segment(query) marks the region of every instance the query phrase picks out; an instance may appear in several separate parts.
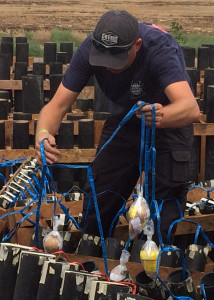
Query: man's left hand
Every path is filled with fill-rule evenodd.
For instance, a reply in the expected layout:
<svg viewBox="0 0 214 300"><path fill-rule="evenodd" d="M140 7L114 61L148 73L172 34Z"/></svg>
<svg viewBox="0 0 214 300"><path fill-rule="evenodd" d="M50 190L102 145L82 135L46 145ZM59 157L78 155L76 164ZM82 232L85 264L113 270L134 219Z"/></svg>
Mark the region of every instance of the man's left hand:
<svg viewBox="0 0 214 300"><path fill-rule="evenodd" d="M152 126L152 106L148 104L144 106L141 109L136 112L136 116L139 118L141 118L142 112L145 113L145 124L148 126ZM156 127L158 127L160 128L161 126L164 114L163 106L162 105L158 103L154 103L155 109L155 119ZM140 103L142 102L138 102L138 105L142 104Z"/></svg>

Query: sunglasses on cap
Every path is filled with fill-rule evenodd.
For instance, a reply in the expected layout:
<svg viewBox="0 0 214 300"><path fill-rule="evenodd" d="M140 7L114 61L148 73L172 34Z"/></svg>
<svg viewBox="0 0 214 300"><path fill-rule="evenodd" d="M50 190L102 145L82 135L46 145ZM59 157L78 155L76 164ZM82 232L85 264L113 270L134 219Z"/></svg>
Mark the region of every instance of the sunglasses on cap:
<svg viewBox="0 0 214 300"><path fill-rule="evenodd" d="M121 46L108 46L104 45L98 41L93 38L92 39L92 43L96 49L100 51L101 52L103 52L107 50L113 55L117 54L121 54L127 52L127 50L129 50L135 42L134 40L132 43L131 43L127 45Z"/></svg>

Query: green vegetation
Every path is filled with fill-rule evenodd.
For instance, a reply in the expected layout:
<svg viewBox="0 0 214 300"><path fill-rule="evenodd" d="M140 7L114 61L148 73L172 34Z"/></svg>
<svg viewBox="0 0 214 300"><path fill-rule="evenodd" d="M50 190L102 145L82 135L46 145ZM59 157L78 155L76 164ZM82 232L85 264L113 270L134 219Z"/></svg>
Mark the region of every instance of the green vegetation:
<svg viewBox="0 0 214 300"><path fill-rule="evenodd" d="M170 26L170 31L173 36L179 43L180 44L184 44L183 29L182 25L181 25L177 22L172 22Z"/></svg>
<svg viewBox="0 0 214 300"><path fill-rule="evenodd" d="M183 34L184 40L185 42L182 44L185 46L193 47L197 49L202 45L210 45L210 44L214 45L214 35L202 34L203 33L199 34Z"/></svg>
<svg viewBox="0 0 214 300"><path fill-rule="evenodd" d="M15 37L18 36L27 36L29 45L29 55L36 57L43 57L44 43L47 42L56 42L59 52L59 46L60 42L73 42L74 46L74 52L78 46L86 37L89 33L68 30L64 30L56 28L50 31L43 29L36 31L17 31L10 34ZM182 46L187 46L197 48L204 44L214 44L214 35L202 34L189 34L183 32L183 27L177 22L172 22L170 28L170 32L178 42ZM9 36L9 34L4 33L0 31L0 41L1 41L2 36Z"/></svg>
<svg viewBox="0 0 214 300"><path fill-rule="evenodd" d="M183 27L177 22L172 22L170 26L170 32L177 41L181 46L187 46L195 48L197 50L201 45L212 44L214 45L214 35L202 34L203 33L195 34L185 34L183 31Z"/></svg>

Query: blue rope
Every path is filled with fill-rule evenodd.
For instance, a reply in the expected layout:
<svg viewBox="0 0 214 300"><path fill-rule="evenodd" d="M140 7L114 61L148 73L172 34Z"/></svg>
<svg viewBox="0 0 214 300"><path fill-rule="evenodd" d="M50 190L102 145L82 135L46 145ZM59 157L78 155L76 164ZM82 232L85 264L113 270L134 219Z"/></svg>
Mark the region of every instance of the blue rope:
<svg viewBox="0 0 214 300"><path fill-rule="evenodd" d="M151 170L152 168L152 200L155 200L155 170L156 156L155 139L155 121L156 117L155 108L154 104L152 104L152 128L151 139L151 143L152 163Z"/></svg>
<svg viewBox="0 0 214 300"><path fill-rule="evenodd" d="M140 151L139 164L139 168L140 184L140 192L142 192L142 174L143 160L143 156L145 144L144 145L145 141L145 115L143 112L141 115L141 140Z"/></svg>
<svg viewBox="0 0 214 300"><path fill-rule="evenodd" d="M21 220L16 222L15 225L10 231L2 240L2 242L4 242L10 240L17 231L23 221L28 220L26 221L30 221L29 218L29 217L35 213L36 213L37 209L34 210L25 215ZM4 217L6 215L5 213ZM13 214L12 212L11 214Z"/></svg>
<svg viewBox="0 0 214 300"><path fill-rule="evenodd" d="M149 126L145 126L145 113L142 112L141 117L141 141L140 150L139 165L140 187L140 192L142 192L142 178L143 156L143 152L144 154L144 192L146 201L149 203L149 190L148 188L149 182L148 178L149 170L152 169L152 200L156 199L155 198L155 162L156 158L155 141L155 118L156 120L155 108L154 104L151 104L152 108L152 130ZM133 237L133 235L131 234L126 244L125 249L127 250L131 241ZM161 245L162 243L162 239L160 231L160 222L158 219L158 227L159 225L158 234ZM151 145L149 148L150 130L151 132ZM156 204L154 204L157 212Z"/></svg>
<svg viewBox="0 0 214 300"><path fill-rule="evenodd" d="M172 229L174 225L175 224L181 220L183 219L183 214L180 206L179 203L178 199L174 198L170 198L172 199L167 199L162 201L162 203L165 201L170 201L175 200L177 204L177 206L179 210L180 214L180 218L177 220L176 220L170 224L167 235L167 244L170 244L170 238Z"/></svg>
<svg viewBox="0 0 214 300"><path fill-rule="evenodd" d="M150 168L152 171L152 181L151 185L152 195L152 200L156 199L155 198L155 164L156 158L155 139L155 118L156 120L155 108L154 104L151 104L152 108L152 127L146 126L146 132L145 151L145 162L144 171L145 175L144 184L145 194L145 198L149 203L149 188L148 184L149 184L148 178ZM150 130L151 132L151 139L150 148L149 146Z"/></svg>
<svg viewBox="0 0 214 300"><path fill-rule="evenodd" d="M26 160L26 158L22 158L18 159L9 160L2 156L0 156L4 161L5 159L5 162L4 163L0 163L0 167L5 167L14 166L20 163L25 160Z"/></svg>
<svg viewBox="0 0 214 300"><path fill-rule="evenodd" d="M94 160L98 157L100 153L110 142L115 136L123 125L132 117L135 113L136 112L144 106L146 105L146 103L142 101L141 100L141 104L139 105L135 104L122 120L120 122L118 126L111 136L101 148L96 155L94 159L91 163L92 164Z"/></svg>
<svg viewBox="0 0 214 300"><path fill-rule="evenodd" d="M149 203L149 194L148 183L149 185L148 178L148 173L150 168L149 164L150 166L149 153L149 141L150 129L147 125L146 128L146 133L145 150L145 161L144 172L145 176L144 181L144 186L145 198L148 203Z"/></svg>
<svg viewBox="0 0 214 300"><path fill-rule="evenodd" d="M39 181L34 172L33 173L35 174L31 175L33 180L34 180L36 188L39 189L40 188L40 184Z"/></svg>
<svg viewBox="0 0 214 300"><path fill-rule="evenodd" d="M14 199L13 197L11 204L10 202L9 208L12 208L14 206L14 202L19 198L19 195L15 196L14 194Z"/></svg>
<svg viewBox="0 0 214 300"><path fill-rule="evenodd" d="M68 219L72 220L72 221L77 229L80 230L82 229L80 228L79 225L75 219L75 218L70 215L69 215L68 211L70 210L64 206L60 201L57 201L56 203L58 203L60 207L65 214L65 215L67 218ZM54 202L55 204L55 200Z"/></svg>
<svg viewBox="0 0 214 300"><path fill-rule="evenodd" d="M85 232L85 226L86 220L88 216L90 208L91 208L92 202L92 196L89 196L88 199L88 203L84 219L82 231Z"/></svg>
<svg viewBox="0 0 214 300"><path fill-rule="evenodd" d="M202 284L201 285L201 289L203 297L203 300L207 300L207 298L205 288L204 286L206 285Z"/></svg>
<svg viewBox="0 0 214 300"><path fill-rule="evenodd" d="M126 201L116 215L111 224L109 231L108 237L111 237L112 236L112 232L114 227L115 222L117 221L120 216L121 216L129 210L129 206L128 208L125 208L126 203Z"/></svg>
<svg viewBox="0 0 214 300"><path fill-rule="evenodd" d="M169 236L170 236L172 228L174 225L182 221L191 223L196 225L197 227L195 238L195 240L196 242L198 237L199 231L203 237L212 248L214 248L214 244L212 243L204 232L204 231L200 225L200 224L194 221L190 220L189 220L182 218L183 219L174 220L176 221L172 222L170 226L168 231L168 235L167 240Z"/></svg>
<svg viewBox="0 0 214 300"><path fill-rule="evenodd" d="M194 244L197 244L198 240L199 232L200 234L201 227L198 223L197 226L194 238Z"/></svg>
<svg viewBox="0 0 214 300"><path fill-rule="evenodd" d="M199 188L205 191L206 191L207 195L207 198L210 198L210 192L214 190L214 187L212 187L209 189L207 189L199 185L195 185L193 186L188 189L189 191L196 188Z"/></svg>
<svg viewBox="0 0 214 300"><path fill-rule="evenodd" d="M25 206L20 210L19 211L15 211L3 214L4 215L0 216L0 220L1 220L6 217L12 215L19 214L17 213L24 214L23 211L29 207L33 202L32 200L30 203ZM27 220L30 222L33 222L29 220Z"/></svg>
<svg viewBox="0 0 214 300"><path fill-rule="evenodd" d="M161 222L160 219L160 211L156 200L152 200L150 207L151 210L152 206L153 205L154 205L155 211L156 212L154 216L156 216L157 220L157 232L158 236L159 244L162 250L163 246L163 244L161 232L160 227ZM154 220L154 217L152 217L150 218Z"/></svg>
<svg viewBox="0 0 214 300"><path fill-rule="evenodd" d="M160 278L159 273L159 268L161 255L163 252L174 251L179 251L181 253L182 263L183 268L182 271L183 280L187 279L186 278L185 260L185 258L182 250L178 248L173 248L169 246L170 247L165 247L161 250L160 251L157 259L156 270L156 276L161 283L165 288L173 299L184 300L195 300L190 297L186 296L175 296L171 291L165 282Z"/></svg>
<svg viewBox="0 0 214 300"><path fill-rule="evenodd" d="M36 218L35 235L35 239L36 247L39 248L39 226L40 214L40 210L43 193L44 184L46 172L47 172L47 165L44 151L45 149L44 144L44 140L45 140L44 138L41 142L40 147L42 162L43 163L42 174L41 183L39 191L39 195L37 205L36 214Z"/></svg>
<svg viewBox="0 0 214 300"><path fill-rule="evenodd" d="M0 178L2 178L4 183L4 185L5 185L7 181L5 177L4 177L2 173L0 173Z"/></svg>
<svg viewBox="0 0 214 300"><path fill-rule="evenodd" d="M106 250L105 246L105 242L103 232L100 215L97 201L97 197L96 195L94 181L91 169L91 167L90 167L87 169L88 173L88 177L92 191L94 203L94 205L96 213L98 226L99 231L101 240L101 243L103 254L104 263L106 274L109 275L108 266Z"/></svg>

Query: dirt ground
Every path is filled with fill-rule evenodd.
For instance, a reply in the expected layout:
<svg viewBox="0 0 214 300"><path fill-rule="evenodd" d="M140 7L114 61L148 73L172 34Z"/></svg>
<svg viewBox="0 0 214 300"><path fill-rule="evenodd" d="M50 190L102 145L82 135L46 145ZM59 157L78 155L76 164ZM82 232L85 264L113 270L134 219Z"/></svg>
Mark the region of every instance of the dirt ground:
<svg viewBox="0 0 214 300"><path fill-rule="evenodd" d="M163 27L169 31L171 22L176 21L183 26L183 32L200 33L205 33L214 34L214 0L201 1L197 0L184 1L186 0L176 1L171 0L165 1L161 0L157 1L137 0L132 1L120 0L81 0L77 1L67 0L37 0L33 1L29 0L0 0L0 31L11 33L10 30L31 29L35 30L44 29L50 29L56 27L88 32L92 31L99 17L106 11L110 9L124 9L135 15L141 21L147 21Z"/></svg>

